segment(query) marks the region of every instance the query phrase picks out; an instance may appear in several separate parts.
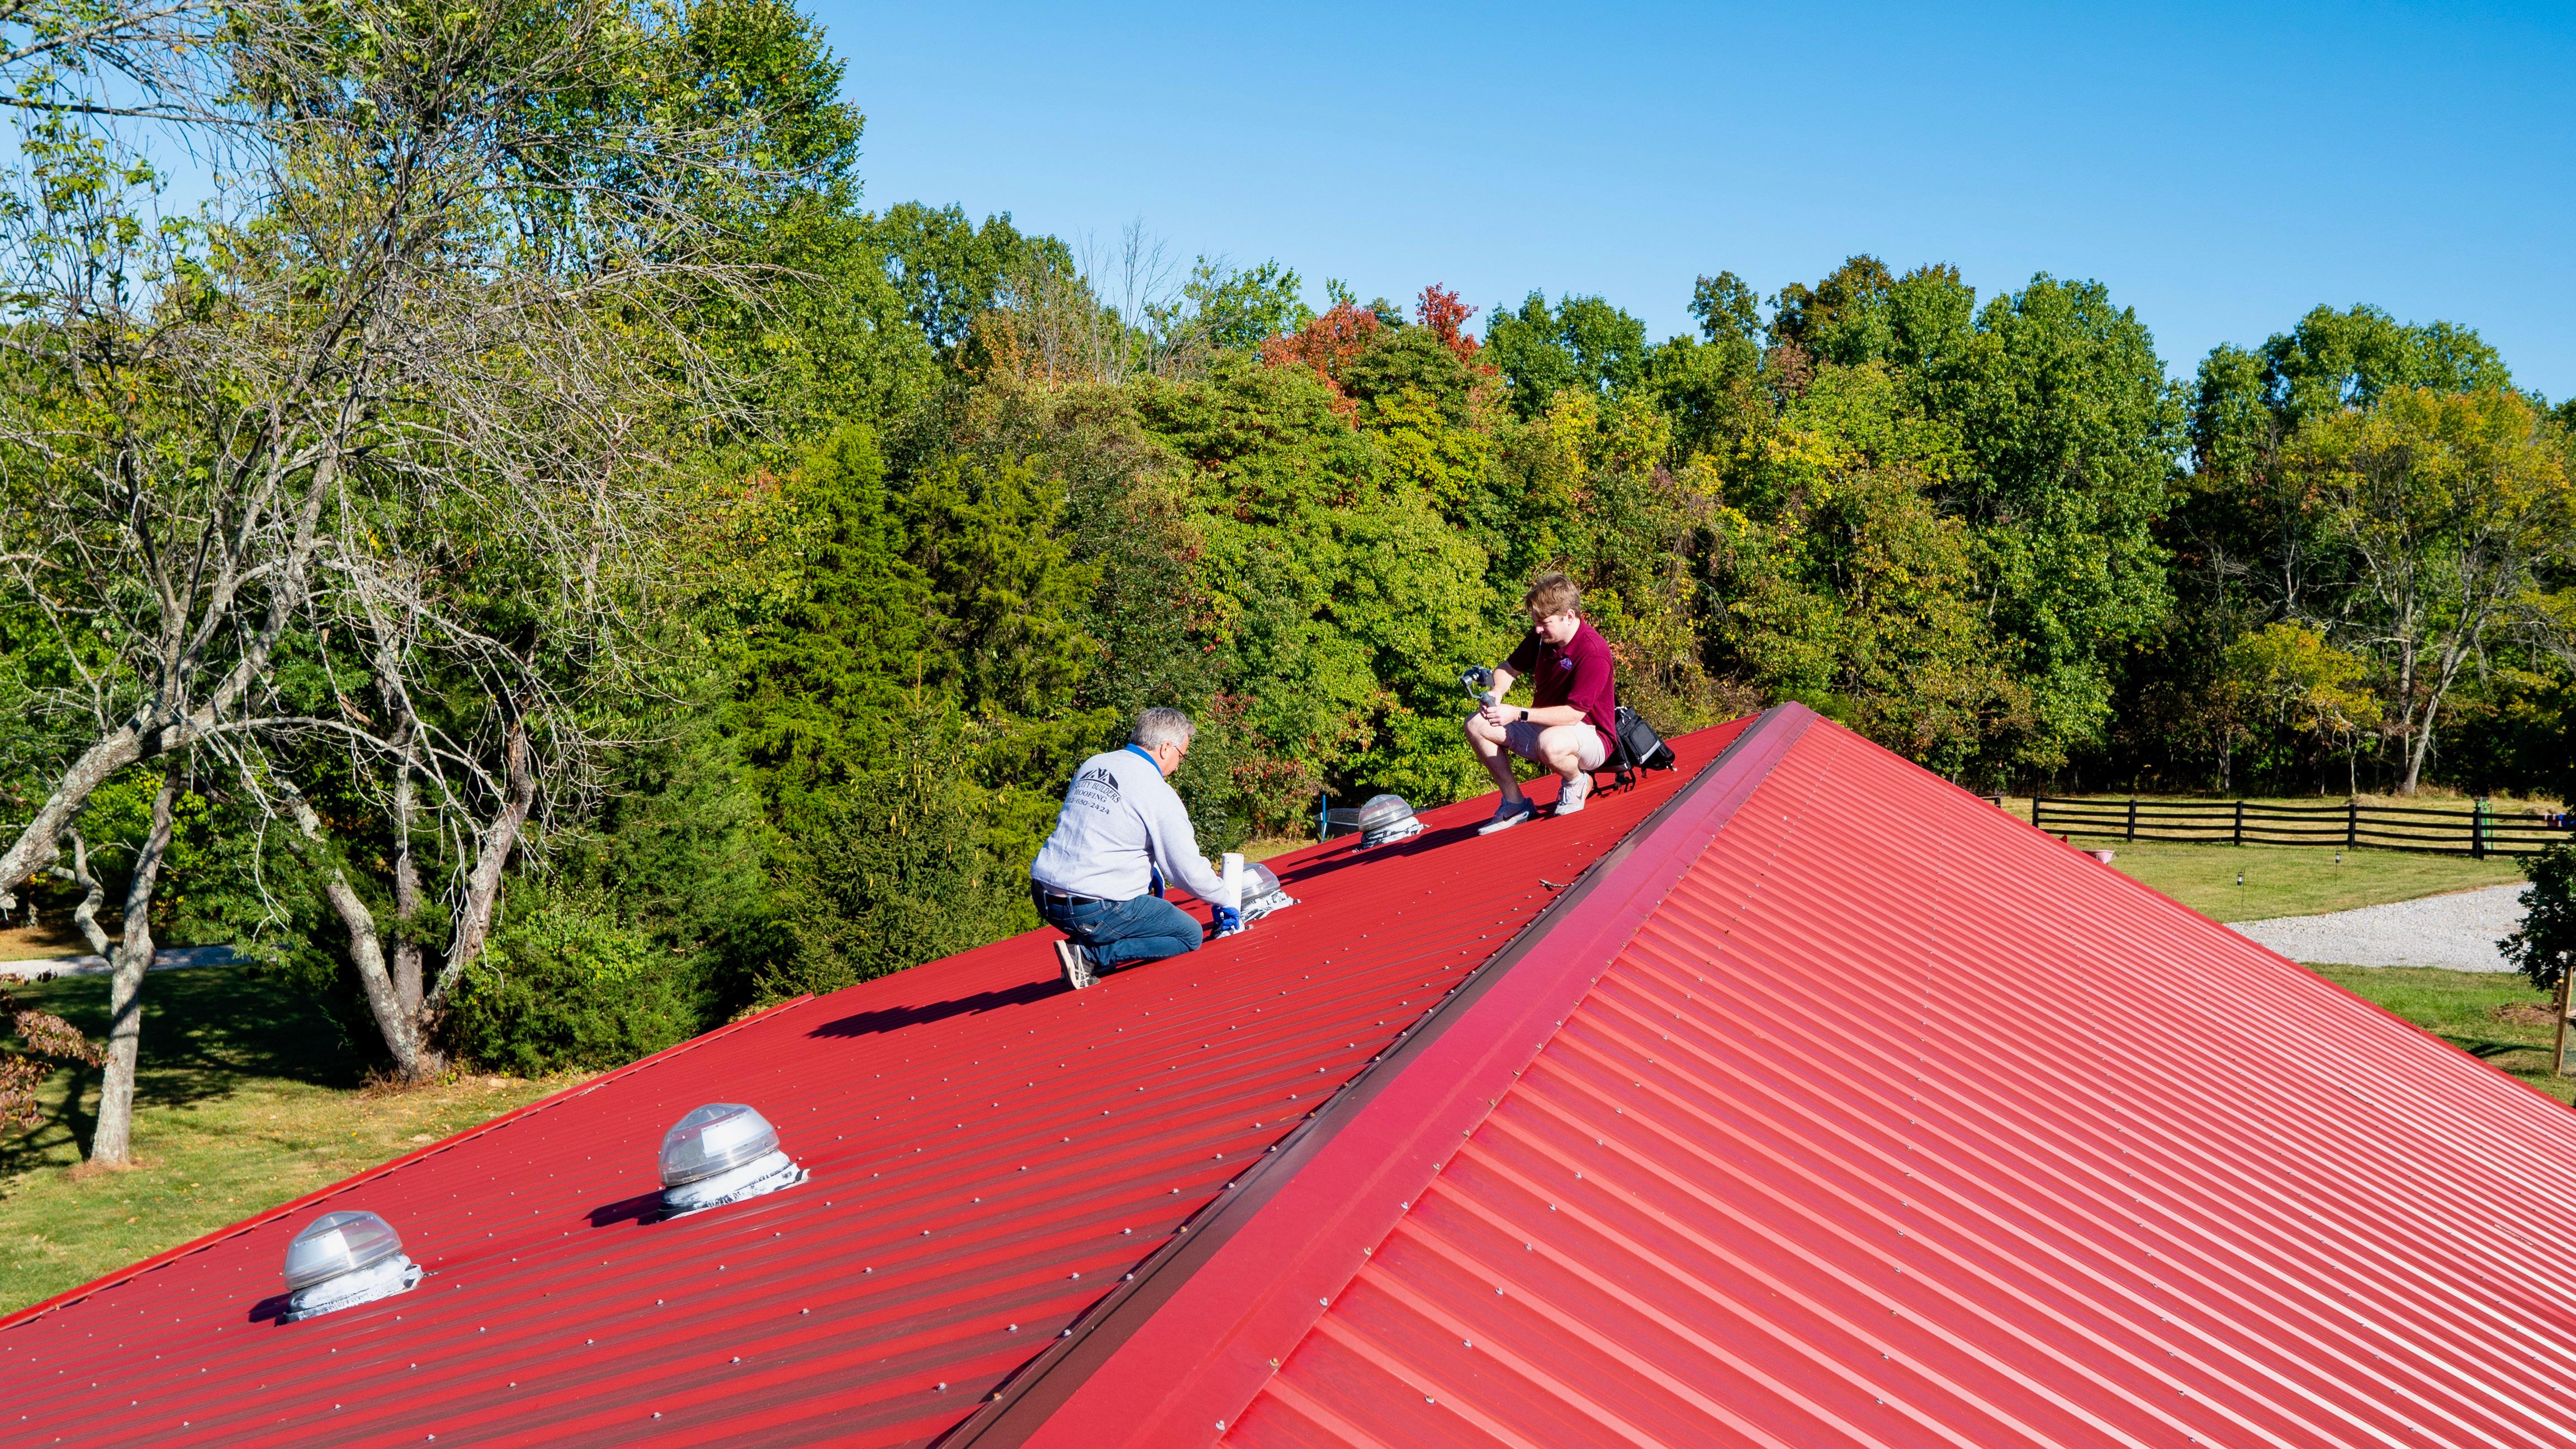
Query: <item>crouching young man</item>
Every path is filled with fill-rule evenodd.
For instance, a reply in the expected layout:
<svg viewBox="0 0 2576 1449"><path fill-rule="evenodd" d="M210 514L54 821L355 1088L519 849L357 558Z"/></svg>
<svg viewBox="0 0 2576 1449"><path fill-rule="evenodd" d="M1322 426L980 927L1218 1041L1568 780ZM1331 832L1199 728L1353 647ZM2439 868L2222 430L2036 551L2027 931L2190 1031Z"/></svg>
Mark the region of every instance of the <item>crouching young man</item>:
<svg viewBox="0 0 2576 1449"><path fill-rule="evenodd" d="M1501 803L1479 833L1488 834L1516 825L1536 813L1515 777L1512 755L1531 760L1554 772L1560 780L1554 813L1561 816L1582 810L1592 786L1592 773L1608 761L1615 719L1614 661L1606 642L1580 615L1578 588L1561 573L1546 573L1534 581L1524 597L1532 627L1508 660L1494 671L1493 697L1503 699L1519 677L1533 681L1534 703L1527 709L1488 704L1463 722L1468 741L1502 790Z"/></svg>
<svg viewBox="0 0 2576 1449"><path fill-rule="evenodd" d="M1202 939L1199 922L1161 896L1161 880L1176 880L1220 913L1221 879L1199 852L1185 807L1167 782L1190 748L1195 728L1179 709L1151 708L1141 713L1127 747L1087 758L1076 772L1054 831L1031 865L1031 896L1042 918L1070 938L1056 945L1063 980L1074 989L1087 988L1106 972L1196 950Z"/></svg>

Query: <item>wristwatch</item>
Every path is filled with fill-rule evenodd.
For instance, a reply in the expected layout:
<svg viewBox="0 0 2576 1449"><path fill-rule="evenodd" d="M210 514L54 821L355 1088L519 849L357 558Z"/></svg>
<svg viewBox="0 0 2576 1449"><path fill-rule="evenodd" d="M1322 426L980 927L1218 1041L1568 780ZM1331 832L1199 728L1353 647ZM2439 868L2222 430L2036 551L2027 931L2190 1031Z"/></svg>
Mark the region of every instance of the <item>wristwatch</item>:
<svg viewBox="0 0 2576 1449"><path fill-rule="evenodd" d="M1529 722L1529 712L1527 709L1519 710L1518 717L1519 722Z"/></svg>

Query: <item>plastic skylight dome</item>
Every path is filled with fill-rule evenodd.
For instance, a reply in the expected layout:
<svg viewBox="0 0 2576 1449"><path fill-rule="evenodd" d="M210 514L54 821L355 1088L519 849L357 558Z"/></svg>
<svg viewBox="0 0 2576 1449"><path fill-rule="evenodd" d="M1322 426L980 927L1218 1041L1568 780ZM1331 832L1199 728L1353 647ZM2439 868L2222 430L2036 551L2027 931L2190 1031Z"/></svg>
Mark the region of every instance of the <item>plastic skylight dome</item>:
<svg viewBox="0 0 2576 1449"><path fill-rule="evenodd" d="M1241 914L1247 924L1284 907L1296 904L1295 899L1286 895L1275 873L1268 866L1255 863L1246 869L1243 876Z"/></svg>
<svg viewBox="0 0 2576 1449"><path fill-rule="evenodd" d="M668 1188L698 1181L738 1167L778 1148L776 1129L756 1110L744 1104L717 1103L701 1106L688 1113L666 1135L660 1153L661 1183Z"/></svg>
<svg viewBox="0 0 2576 1449"><path fill-rule="evenodd" d="M1366 848L1418 835L1423 827L1408 802L1395 794L1379 794L1368 800L1360 809L1357 820L1362 832L1361 847Z"/></svg>
<svg viewBox="0 0 2576 1449"><path fill-rule="evenodd" d="M285 1260L285 1282L291 1296L284 1318L293 1321L406 1291L417 1283L421 1271L401 1250L401 1240L392 1227L378 1215L363 1211L336 1211L321 1215L299 1232L290 1243Z"/></svg>
<svg viewBox="0 0 2576 1449"><path fill-rule="evenodd" d="M756 1110L744 1104L716 1103L694 1108L667 1132L658 1158L665 1217L762 1194L804 1181L807 1174L780 1149L776 1129Z"/></svg>

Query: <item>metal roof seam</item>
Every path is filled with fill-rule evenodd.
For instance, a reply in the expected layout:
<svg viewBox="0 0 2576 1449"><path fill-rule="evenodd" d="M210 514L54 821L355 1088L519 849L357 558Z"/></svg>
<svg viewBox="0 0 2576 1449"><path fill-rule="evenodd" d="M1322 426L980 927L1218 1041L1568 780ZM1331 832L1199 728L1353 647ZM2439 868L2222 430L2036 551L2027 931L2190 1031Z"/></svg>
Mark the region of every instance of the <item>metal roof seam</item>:
<svg viewBox="0 0 2576 1449"><path fill-rule="evenodd" d="M1826 1270L1862 1293L1888 1307L1896 1314L1908 1317L1928 1328L1918 1310L1900 1300L1888 1297L1864 1282L1841 1274L1839 1268ZM1894 1254L1881 1252L1864 1242L1844 1234L1844 1240L1857 1245L1878 1261L1879 1265L1894 1272L1902 1272L1903 1264ZM1931 1282L1935 1292L1950 1299L1953 1307L1965 1307L1969 1319L1994 1319L1985 1310L1942 1288L1936 1280L1923 1280ZM1604 1225L1576 1205L1561 1200L1554 1210L1562 1212L1596 1232L1606 1232ZM1723 1257L1728 1256L1717 1241L1695 1233L1689 1233L1690 1240L1702 1250ZM1761 1223L1739 1216L1737 1226L1749 1233L1762 1234ZM1966 1342L1945 1328L1936 1330L1942 1337L1962 1346ZM2155 1376L2164 1379L2169 1387L2182 1387L2179 1382L2155 1369ZM1545 1189L1533 1183L1524 1183L1527 1190L1544 1197ZM1789 1253L1802 1257L1810 1256L1803 1249L1783 1244ZM1835 1225L1817 1218L1818 1225L1832 1232ZM2142 1399L2134 1399L2139 1407L2154 1409ZM2138 1360L2139 1367L2153 1369L2150 1361ZM1758 1185L1758 1180L1747 1174L1745 1179ZM1687 1140L1675 1138L1676 1142L1689 1147ZM1497 1118L1497 1130L1507 1130ZM2030 1381L2025 1387L2036 1387L2036 1381ZM2000 1361L1989 1360L1995 1366L2000 1366Z"/></svg>
<svg viewBox="0 0 2576 1449"><path fill-rule="evenodd" d="M1325 1137L1274 1179L1300 1202L1323 1189L1314 1164L1323 1155L1358 1166L1372 1181L1331 1190L1334 1223L1361 1212L1390 1219L1411 1203L1459 1138L1447 1135L1470 1123L1445 1120L1474 1094L1473 1111L1489 1110L1467 1084L1478 1072L1497 1071L1503 1079L1541 1048L1548 1023L1561 1015L1544 994L1588 985L1580 976L1559 985L1576 964L1614 953L1715 832L1814 717L1799 706L1784 706L1761 717L1549 906L1548 926L1528 931L1442 1013L1440 1030L1420 1032L1390 1055L1393 1067L1358 1085L1365 1092L1381 1082L1433 1083L1428 1061L1443 1056L1435 1090L1447 1104L1434 1112L1409 1107L1399 1128L1377 1104L1382 1098L1357 1099L1351 1121L1366 1121L1372 1134L1395 1129L1414 1141L1402 1148L1361 1144L1345 1127ZM1165 1430L1186 1437L1189 1424L1230 1417L1252 1390L1216 1389L1207 1401L1231 1400L1223 1410L1182 1409L1172 1402L1140 1414L1133 1401L1145 1384L1113 1389L1097 1368L1043 1419L1015 1431L1034 1444L1090 1432L1072 1427L1094 1411L1086 1405L1116 1403L1120 1432L1149 1443ZM1262 1312L1295 1316L1297 1333L1314 1320L1312 1286L1301 1292L1284 1288L1289 1275L1346 1283L1365 1259L1359 1249L1383 1237L1382 1229L1361 1231L1326 1265L1314 1257L1323 1238L1310 1236L1290 1256L1266 1259L1260 1272L1283 1274L1277 1296L1264 1296ZM1214 1282L1202 1266L1139 1329L1198 1313ZM1456 1022L1493 1017L1497 1010L1524 1016L1467 1044L1457 1035ZM1175 1337L1156 1326L1157 1340L1195 1356L1218 1347L1192 1330ZM1204 1387L1166 1367L1146 1376L1162 1390ZM1153 1354L1130 1335L1109 1364L1141 1363ZM1252 1209L1264 1223L1292 1211L1282 1197ZM1474 1067L1460 1076L1445 1055L1474 1051ZM1244 1252L1237 1236L1211 1252ZM1380 1183L1391 1173L1403 1174L1402 1187ZM1330 1236L1338 1248L1348 1231L1337 1227ZM1244 1373L1259 1361L1257 1354L1243 1360Z"/></svg>
<svg viewBox="0 0 2576 1449"><path fill-rule="evenodd" d="M1845 1238L1862 1252L1897 1271L1905 1271L1906 1262L1891 1251L1884 1251L1863 1239L1845 1234L1826 1219L1818 1217L1818 1225ZM1953 1267L1996 1283L1991 1276L1948 1248L1935 1237L1917 1235L1914 1240L1922 1244L1922 1250L1949 1261ZM1647 1130L1666 1136L1673 1147L1684 1152L1716 1159L1706 1149L1655 1124L1650 1117L1640 1121ZM2182 1387L2180 1381L2172 1379L2157 1369L2153 1361L2112 1345L2104 1344L2117 1357L2127 1361L2137 1368L2167 1379L2170 1386ZM2244 1385L2232 1382L2224 1371L2212 1364L2197 1365L2212 1376L2250 1398L2261 1400L2263 1396ZM2180 1340L2160 1337L2133 1320L2128 1325L2155 1346L2169 1349ZM2106 1286L2128 1298L2141 1310L2152 1311L2154 1306L2137 1293L2102 1280ZM1981 1244L1989 1253L2006 1262L2014 1261L2014 1255L1999 1243L1989 1240ZM2076 1302L2086 1302L2086 1295L2076 1291L2069 1284L2051 1281L2050 1286ZM2223 1354L2230 1358L2243 1357L2226 1345L2212 1341L2205 1344L2207 1350ZM2311 1396L2306 1388L2285 1382L2281 1386L2286 1390L2306 1397ZM1893 1228L1899 1220L1890 1214L1876 1214L1883 1226ZM1543 1097L1533 1093L1530 1099L1532 1104L1554 1110ZM2091 1277L2100 1277L2069 1259L2068 1266ZM2045 1281L2051 1276L2026 1264L2024 1268ZM2248 1365L2269 1377L2276 1377L2259 1364ZM1579 1090L1586 1090L1587 1086L1574 1079L1567 1079ZM1916 1261L1911 1267L1919 1274L1925 1265ZM1865 1209L1866 1205L1847 1198L1846 1203ZM2160 1313L2158 1321L2171 1322L2170 1317ZM2329 1412L2340 1413L2330 1406L2319 1404ZM1962 1235L1974 1240L1979 1235L1968 1233ZM2185 1328L2189 1325L2172 1323L2175 1328ZM2206 1339L2206 1334L2194 1330L2197 1335ZM1906 1236L1901 1229L1898 1236ZM1754 1224L1746 1223L1748 1230Z"/></svg>
<svg viewBox="0 0 2576 1449"><path fill-rule="evenodd" d="M2136 1295L2126 1289L2119 1289L2127 1297L2136 1297ZM2063 1256L2063 1253L2052 1253L2057 1258L2061 1258L2061 1261L2066 1261L2066 1256ZM1967 1232L1973 1238L1982 1238L1977 1232ZM2154 1250L2146 1250L2149 1256L2154 1256ZM1893 1222L1893 1217L1886 1217L1886 1222ZM2223 1348L2223 1346L2217 1346L2223 1351L2228 1351L2228 1348ZM2142 1306L2143 1304L2143 1299L2138 1299ZM2287 1328L2287 1325L2282 1325L2282 1328ZM2007 1258L2009 1258L2009 1253L2007 1253ZM2251 1305L2246 1305L2246 1307L2251 1307ZM2238 1297L2242 1297L2240 1293Z"/></svg>
<svg viewBox="0 0 2576 1449"><path fill-rule="evenodd" d="M1718 1361L1802 1407L1859 1442L1881 1442L1874 1436L1733 1351L1727 1344L1664 1312L1605 1272L1551 1245L1543 1254L1563 1272ZM1844 1365L1764 1323L1748 1310L1737 1315L1755 1333L1771 1337L1827 1375L1874 1394L1894 1392L1892 1385L1873 1384ZM1572 1216L1633 1259L1665 1273L1674 1281L1705 1290L1616 1229L1575 1209ZM1438 1233L1421 1213L1409 1215L1397 1231L1413 1243L1462 1267L1476 1266L1476 1261ZM1376 1269L1370 1275L1373 1287L1406 1300L1417 1311L1465 1334L1474 1328L1439 1311L1430 1301L1403 1288L1394 1269ZM1665 1387L1682 1392L1706 1413L1710 1401L1674 1376L1640 1359L1633 1366ZM1903 1412L1937 1435L1966 1445L1966 1441L1905 1405ZM1457 1192L1438 1199L1482 1214L1471 1193Z"/></svg>
<svg viewBox="0 0 2576 1449"><path fill-rule="evenodd" d="M2069 1204L2069 1207L2071 1207L2071 1204Z"/></svg>
<svg viewBox="0 0 2576 1449"><path fill-rule="evenodd" d="M1807 1345L1765 1323L1748 1302L1735 1298L1603 1223L1587 1223L1603 1236L1615 1240L1631 1258L1650 1266L1685 1291L1725 1306L1757 1333L1777 1337L1794 1352L1826 1362ZM1785 1295L1820 1318L1835 1322L1850 1336L1892 1362L1899 1346L1761 1267L1757 1262L1717 1242L1703 1245L1750 1280L1767 1284L1774 1296ZM1564 1271L1595 1277L1606 1294L1635 1300L1639 1311L1657 1320L1667 1331L1701 1344L1713 1356L1725 1356L1723 1346L1594 1272L1552 1243L1542 1249L1537 1244L1545 1235L1531 1231L1524 1250L1538 1253ZM1512 1237L1526 1234L1478 1192L1461 1190L1443 1199ZM1544 1199L1544 1189L1490 1152L1471 1144L1470 1156L1535 1201ZM2029 1428L2000 1406L1986 1401L1965 1386L1944 1382L1948 1392L1978 1405L1980 1411L2027 1433ZM1954 1430L1921 1415L1910 1403L1904 1411L1938 1436L1966 1443ZM1853 1375L1852 1381L1876 1393L1893 1389ZM1408 1231L1429 1231L1408 1217ZM1578 1223L1588 1220L1578 1207L1571 1214ZM1937 1377L1930 1370L1908 1364L1927 1377ZM1830 1366L1839 1375L1846 1372L1840 1364Z"/></svg>
<svg viewBox="0 0 2576 1449"><path fill-rule="evenodd" d="M1906 1356L1960 1390L1999 1389L1998 1409L2036 1412L2011 1430L1918 1394L1857 1399L1883 1414L1914 1398L1977 1443L2252 1441L2280 1444L2559 1443L2572 1432L2535 1349L2576 1357L2576 1314L2548 1303L2540 1280L2562 1256L2508 1231L2576 1161L2576 1133L2309 987L2220 929L2074 867L2064 846L2045 851L1913 768L1827 727L1810 732L1586 995L1363 1271L1362 1284L1421 1271L1432 1244L1473 1255L1563 1249L1535 1283L1584 1275L1582 1340L1648 1344L1705 1292L1725 1288L1787 1336L1708 1329L1738 1355L1776 1341L1793 1360L1853 1352L1871 1373ZM1345 1357L1320 1353L1330 1331L1392 1321L1383 1300L1355 1284L1228 1433L1247 1446L1281 1442L1270 1409L1331 1379L1346 1423L1383 1437L1408 1411ZM2344 1086L2275 1069L2260 1017L2286 1004L2295 1021L2406 1083L2399 1102L2356 1112ZM1578 1338L1530 1339L1508 1299L1438 1297L1478 1346L1507 1332L1579 1359ZM1844 1442L1837 1425L1746 1384L1729 1402L1773 1426ZM1382 1342L1382 1353L1440 1355L1433 1335ZM1869 1349L1813 1316L1840 1308ZM1732 1375L1715 1356L1692 1350L1696 1373ZM2095 1092L2084 1070L2139 1084ZM1522 1423L1546 1423L1543 1408L1513 1398Z"/></svg>

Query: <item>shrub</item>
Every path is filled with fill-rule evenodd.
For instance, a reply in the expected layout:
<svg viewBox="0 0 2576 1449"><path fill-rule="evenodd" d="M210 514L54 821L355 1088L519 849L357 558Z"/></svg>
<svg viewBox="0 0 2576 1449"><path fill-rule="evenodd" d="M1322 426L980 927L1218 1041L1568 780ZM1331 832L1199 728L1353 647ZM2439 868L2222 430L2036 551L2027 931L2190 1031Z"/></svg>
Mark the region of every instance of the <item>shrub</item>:
<svg viewBox="0 0 2576 1449"><path fill-rule="evenodd" d="M785 895L792 948L755 973L761 996L772 998L806 992L821 994L975 947L1038 925L1027 895L1026 866L999 857L982 801L953 764L913 756L828 796L808 802L791 848Z"/></svg>
<svg viewBox="0 0 2576 1449"><path fill-rule="evenodd" d="M2525 871L2532 884L2520 895L2528 911L2522 927L2497 943L2499 948L2540 991L2555 992L2566 973L2576 967L2576 843L2567 841L2525 861Z"/></svg>
<svg viewBox="0 0 2576 1449"><path fill-rule="evenodd" d="M561 1069L595 1069L621 1065L680 1042L700 1030L705 991L698 972L657 947L650 937L595 899L522 887L486 952L464 972L449 1020L450 1043L459 1054L485 1068L530 1075Z"/></svg>

